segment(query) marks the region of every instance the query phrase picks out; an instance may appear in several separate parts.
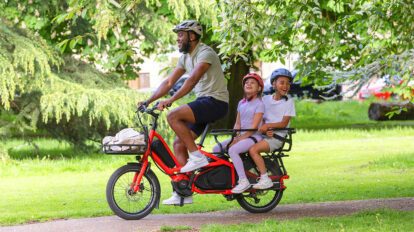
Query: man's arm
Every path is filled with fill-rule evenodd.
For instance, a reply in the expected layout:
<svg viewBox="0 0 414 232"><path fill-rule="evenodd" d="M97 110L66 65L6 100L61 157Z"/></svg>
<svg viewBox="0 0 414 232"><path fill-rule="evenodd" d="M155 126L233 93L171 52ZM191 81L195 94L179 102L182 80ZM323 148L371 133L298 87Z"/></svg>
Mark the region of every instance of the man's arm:
<svg viewBox="0 0 414 232"><path fill-rule="evenodd" d="M181 68L175 68L173 72L169 75L169 77L162 82L157 89L147 101L147 104L149 104L154 101L162 97L168 93L168 92L182 75L185 73L185 70Z"/></svg>
<svg viewBox="0 0 414 232"><path fill-rule="evenodd" d="M189 93L194 87L206 72L211 65L208 63L198 63L190 75L190 77L186 80L181 88L170 98L172 101L171 103L179 99Z"/></svg>
<svg viewBox="0 0 414 232"><path fill-rule="evenodd" d="M160 103L158 108L160 109L164 109L164 108L169 106L175 101L179 99L184 96L191 91L198 82L207 71L208 69L211 65L208 63L200 63L196 65L194 69L191 73L189 78L185 81L182 87L170 98Z"/></svg>

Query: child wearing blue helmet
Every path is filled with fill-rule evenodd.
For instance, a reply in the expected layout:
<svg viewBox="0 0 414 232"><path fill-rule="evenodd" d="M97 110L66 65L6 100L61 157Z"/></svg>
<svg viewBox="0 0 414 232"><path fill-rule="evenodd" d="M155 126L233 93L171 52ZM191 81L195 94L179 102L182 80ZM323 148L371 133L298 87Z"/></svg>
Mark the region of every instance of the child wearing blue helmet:
<svg viewBox="0 0 414 232"><path fill-rule="evenodd" d="M249 153L260 171L260 179L257 184L251 186L256 189L266 189L273 186L272 180L268 176L264 161L260 154L262 152L272 152L275 150L280 148L283 144L283 142L277 138L286 136L287 132L284 131L276 132L275 137L271 128L285 128L289 126L291 117L296 116L295 108L293 99L288 97L288 91L289 93L291 83L293 79L291 72L283 68L279 68L272 72L271 81L272 86L275 90L275 94L264 96L262 100L265 106L265 112L263 116L263 124L260 128L259 131L266 134L263 140L255 144L249 149Z"/></svg>

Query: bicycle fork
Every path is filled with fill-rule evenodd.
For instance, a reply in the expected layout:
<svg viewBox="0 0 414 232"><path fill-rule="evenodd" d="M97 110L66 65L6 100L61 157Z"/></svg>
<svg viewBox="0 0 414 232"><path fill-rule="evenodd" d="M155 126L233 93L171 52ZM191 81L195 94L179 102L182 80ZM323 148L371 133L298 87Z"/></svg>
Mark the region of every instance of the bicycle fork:
<svg viewBox="0 0 414 232"><path fill-rule="evenodd" d="M150 167L150 163L148 162L145 162L141 163L132 163L135 165L141 166L140 171L135 173L135 174L131 183L130 189L134 190L133 191L133 193L135 193L139 191L141 191L141 185L140 185L142 178L147 171Z"/></svg>

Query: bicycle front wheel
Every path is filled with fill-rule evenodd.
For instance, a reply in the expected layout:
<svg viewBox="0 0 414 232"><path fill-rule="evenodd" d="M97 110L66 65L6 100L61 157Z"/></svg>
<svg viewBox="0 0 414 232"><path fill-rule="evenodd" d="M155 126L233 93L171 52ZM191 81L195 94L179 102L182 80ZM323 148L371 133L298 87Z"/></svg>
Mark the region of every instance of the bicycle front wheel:
<svg viewBox="0 0 414 232"><path fill-rule="evenodd" d="M129 164L119 168L113 173L108 182L106 190L106 195L107 201L110 207L115 214L120 217L127 220L138 220L148 215L154 208L160 200L160 185L158 180L154 173L150 170L149 170L144 174L139 186L139 190L135 193L133 190L134 183L133 182L134 178L139 172L141 168L138 164Z"/></svg>

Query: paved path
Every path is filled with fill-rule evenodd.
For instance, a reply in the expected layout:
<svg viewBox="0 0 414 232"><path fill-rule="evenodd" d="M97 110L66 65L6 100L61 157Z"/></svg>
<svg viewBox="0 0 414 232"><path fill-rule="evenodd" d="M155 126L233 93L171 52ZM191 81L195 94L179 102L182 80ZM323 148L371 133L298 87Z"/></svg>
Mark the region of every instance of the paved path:
<svg viewBox="0 0 414 232"><path fill-rule="evenodd" d="M300 204L282 205L277 206L273 211L263 214L251 214L244 210L230 211L221 211L209 213L177 214L151 214L141 220L131 221L124 220L115 216L64 220L59 220L41 223L28 224L8 227L0 227L0 232L46 232L50 231L69 232L96 232L129 231L133 232L142 231L159 231L160 227L164 225L173 226L189 226L196 230L205 224L236 224L242 222L254 222L256 223L269 218L282 220L299 218L304 217L312 217L346 215L364 210L372 210L382 208L389 208L397 210L405 210L410 211L414 210L414 197L410 198L404 198L382 199L351 201Z"/></svg>

